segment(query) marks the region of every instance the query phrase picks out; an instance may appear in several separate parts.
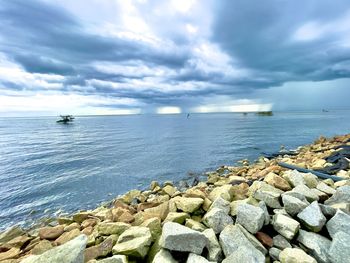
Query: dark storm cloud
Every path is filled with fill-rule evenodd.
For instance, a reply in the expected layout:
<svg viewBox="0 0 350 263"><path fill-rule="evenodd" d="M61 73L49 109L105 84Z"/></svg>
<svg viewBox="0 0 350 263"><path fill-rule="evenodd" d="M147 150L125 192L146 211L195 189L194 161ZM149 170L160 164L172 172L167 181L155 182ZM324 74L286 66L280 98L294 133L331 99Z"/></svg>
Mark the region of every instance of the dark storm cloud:
<svg viewBox="0 0 350 263"><path fill-rule="evenodd" d="M344 32L337 33L337 28L331 29L329 33L320 36L302 41L292 40L293 36L298 29L308 23L314 22L321 27L314 30L320 30L324 24L330 23L346 15L350 8L349 2L341 0L335 1L327 0L323 1L311 0L301 2L297 1L275 0L258 1L254 0L240 0L230 1L226 0L218 2L216 19L214 26L213 41L217 42L224 50L237 59L242 67L252 68L274 79L273 73L288 72L288 76L283 79L283 82L297 80L317 80L334 79L350 76L350 71L339 71L333 69L333 65L350 59L349 48L341 47L340 42L344 36Z"/></svg>
<svg viewBox="0 0 350 263"><path fill-rule="evenodd" d="M58 69L58 73L64 73L68 68L63 69L65 64L70 64L80 68L82 64L94 61L110 61L117 62L135 59L141 59L147 63L154 64L162 64L168 67L181 67L186 60L188 54L181 50L170 50L157 49L138 41L132 41L115 37L113 38L97 35L89 32L71 15L64 10L39 1L33 0L24 1L18 0L7 1L3 0L0 8L1 34L5 40L2 44L3 50L26 69L30 72L49 72L56 73L54 69ZM40 57L30 61L31 57ZM66 73L72 73L69 69ZM41 59L42 55L47 58Z"/></svg>

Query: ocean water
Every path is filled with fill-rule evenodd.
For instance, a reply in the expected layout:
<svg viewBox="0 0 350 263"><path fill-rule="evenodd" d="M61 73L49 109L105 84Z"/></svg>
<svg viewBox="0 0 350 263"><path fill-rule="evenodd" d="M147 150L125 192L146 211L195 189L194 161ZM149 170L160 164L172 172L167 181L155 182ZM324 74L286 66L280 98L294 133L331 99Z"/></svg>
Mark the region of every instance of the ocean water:
<svg viewBox="0 0 350 263"><path fill-rule="evenodd" d="M163 181L167 180L178 181L189 176L188 173L200 173L217 168L222 165L234 165L239 160L245 158L254 160L263 152L277 152L282 144L290 149L311 142L321 135L331 136L350 132L350 111L332 111L327 113L317 112L277 112L272 117L224 113L220 114L193 114L187 119L185 114L173 115L100 116L96 117L77 117L74 123L68 125L56 124L56 117L20 118L0 118L0 228L4 229L10 225L27 223L37 218L49 215L58 210L69 212L96 207L100 203L111 199L118 195L135 188L145 189L152 180Z"/></svg>

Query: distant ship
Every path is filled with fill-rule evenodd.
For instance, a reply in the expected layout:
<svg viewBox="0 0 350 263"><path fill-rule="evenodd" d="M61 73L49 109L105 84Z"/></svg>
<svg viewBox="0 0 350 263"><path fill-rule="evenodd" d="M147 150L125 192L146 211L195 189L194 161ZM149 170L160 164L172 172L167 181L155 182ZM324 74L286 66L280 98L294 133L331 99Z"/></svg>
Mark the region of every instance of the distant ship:
<svg viewBox="0 0 350 263"><path fill-rule="evenodd" d="M57 123L61 123L66 124L70 122L74 122L73 121L75 118L71 115L60 115L61 119L56 121Z"/></svg>

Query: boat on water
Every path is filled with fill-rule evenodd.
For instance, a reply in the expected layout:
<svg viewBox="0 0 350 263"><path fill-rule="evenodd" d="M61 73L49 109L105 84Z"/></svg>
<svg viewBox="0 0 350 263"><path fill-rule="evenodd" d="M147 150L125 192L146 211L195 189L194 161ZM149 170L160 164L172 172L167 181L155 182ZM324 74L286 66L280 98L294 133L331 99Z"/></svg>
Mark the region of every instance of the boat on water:
<svg viewBox="0 0 350 263"><path fill-rule="evenodd" d="M67 124L71 122L73 122L73 121L75 118L71 115L60 115L61 119L56 121L58 123Z"/></svg>

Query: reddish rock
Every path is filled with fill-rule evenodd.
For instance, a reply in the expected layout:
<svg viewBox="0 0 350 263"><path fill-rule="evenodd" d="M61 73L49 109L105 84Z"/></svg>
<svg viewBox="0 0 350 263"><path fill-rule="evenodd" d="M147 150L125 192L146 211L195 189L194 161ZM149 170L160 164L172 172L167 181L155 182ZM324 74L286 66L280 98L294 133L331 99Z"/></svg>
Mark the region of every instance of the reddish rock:
<svg viewBox="0 0 350 263"><path fill-rule="evenodd" d="M88 236L91 235L94 229L92 226L88 226L88 227L83 229L81 232L86 235Z"/></svg>
<svg viewBox="0 0 350 263"><path fill-rule="evenodd" d="M85 255L84 259L86 263L87 262L90 260L105 256L112 252L113 244L114 246L113 238L108 238L98 245L90 247L86 249L84 255Z"/></svg>
<svg viewBox="0 0 350 263"><path fill-rule="evenodd" d="M142 203L138 204L137 209L138 212L143 211L146 209L155 207L161 204L159 203L154 203L151 202L147 203Z"/></svg>
<svg viewBox="0 0 350 263"><path fill-rule="evenodd" d="M64 226L62 225L57 225L59 226L51 227L45 227L40 229L39 231L39 235L41 239L45 239L52 240L57 238L63 234L64 230Z"/></svg>
<svg viewBox="0 0 350 263"><path fill-rule="evenodd" d="M82 228L86 228L90 226L93 227L98 223L98 220L97 219L89 218L91 219L87 219L82 222L81 226Z"/></svg>
<svg viewBox="0 0 350 263"><path fill-rule="evenodd" d="M264 246L268 247L272 247L273 245L273 240L270 236L265 233L261 232L257 232L255 236L256 236L256 237Z"/></svg>

